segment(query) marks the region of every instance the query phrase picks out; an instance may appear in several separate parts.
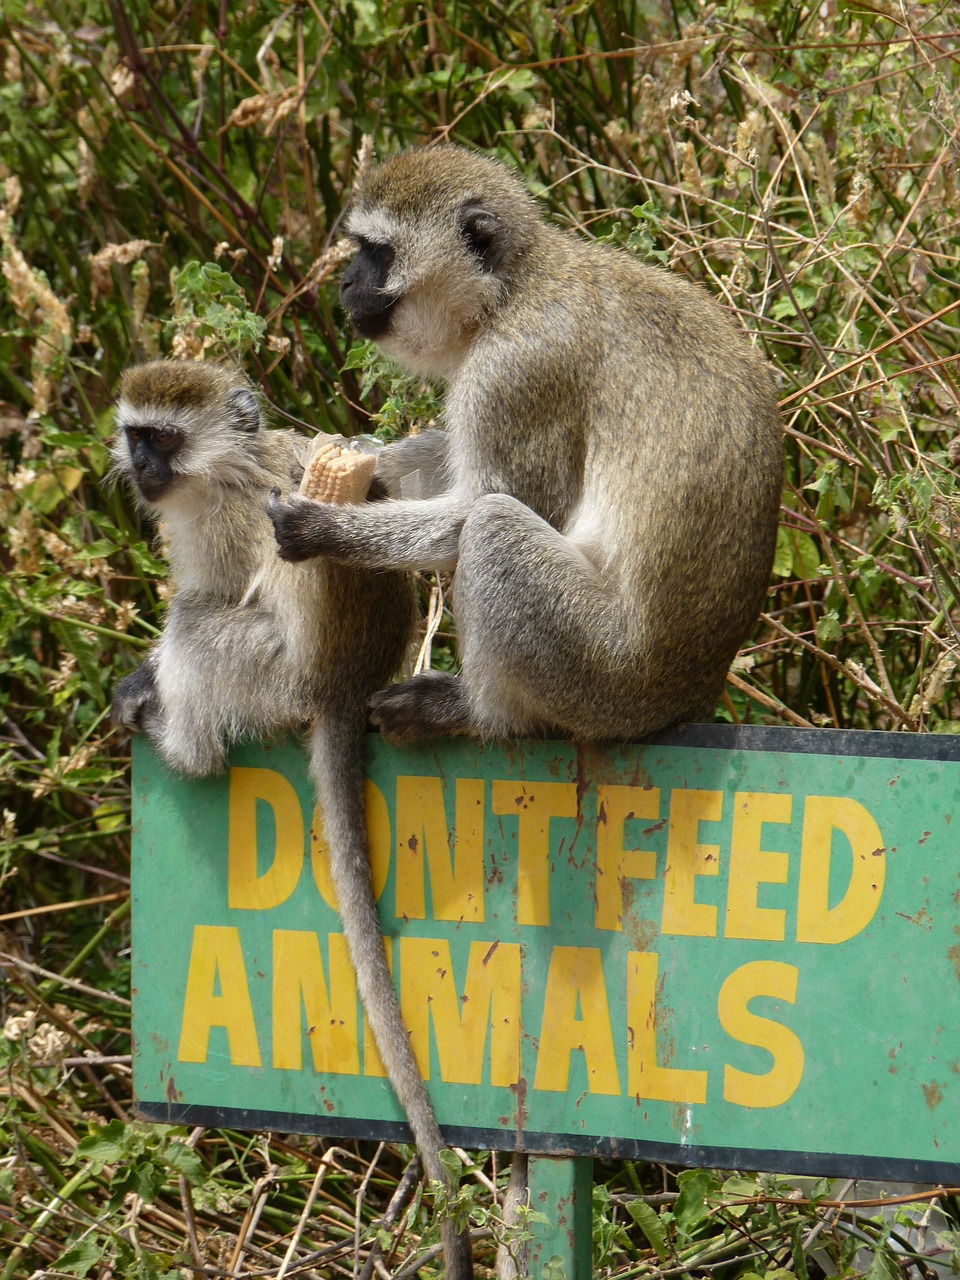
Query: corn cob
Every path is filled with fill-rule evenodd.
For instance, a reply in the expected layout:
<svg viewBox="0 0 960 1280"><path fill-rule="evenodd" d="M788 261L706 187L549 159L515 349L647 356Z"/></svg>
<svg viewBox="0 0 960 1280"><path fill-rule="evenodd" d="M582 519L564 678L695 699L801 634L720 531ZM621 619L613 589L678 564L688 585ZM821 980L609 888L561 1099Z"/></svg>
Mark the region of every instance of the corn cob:
<svg viewBox="0 0 960 1280"><path fill-rule="evenodd" d="M357 503L365 499L376 463L376 455L343 448L331 440L319 436L304 462L304 473L299 490L300 494L317 501L336 503Z"/></svg>

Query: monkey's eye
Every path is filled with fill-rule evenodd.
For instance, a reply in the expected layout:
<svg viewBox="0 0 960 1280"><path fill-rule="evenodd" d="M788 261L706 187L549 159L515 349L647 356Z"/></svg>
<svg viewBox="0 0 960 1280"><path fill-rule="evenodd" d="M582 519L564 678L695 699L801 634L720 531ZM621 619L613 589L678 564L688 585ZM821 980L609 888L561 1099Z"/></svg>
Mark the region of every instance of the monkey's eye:
<svg viewBox="0 0 960 1280"><path fill-rule="evenodd" d="M182 440L181 434L174 427L128 427L125 433L130 449L136 449L142 445L162 453L173 453L180 447Z"/></svg>
<svg viewBox="0 0 960 1280"><path fill-rule="evenodd" d="M164 453L173 452L178 448L181 442L180 433L173 428L159 427L152 431L152 441L155 448Z"/></svg>
<svg viewBox="0 0 960 1280"><path fill-rule="evenodd" d="M355 237L359 252L367 257L376 264L382 274L386 274L395 259L395 250L389 243L372 241L362 236Z"/></svg>

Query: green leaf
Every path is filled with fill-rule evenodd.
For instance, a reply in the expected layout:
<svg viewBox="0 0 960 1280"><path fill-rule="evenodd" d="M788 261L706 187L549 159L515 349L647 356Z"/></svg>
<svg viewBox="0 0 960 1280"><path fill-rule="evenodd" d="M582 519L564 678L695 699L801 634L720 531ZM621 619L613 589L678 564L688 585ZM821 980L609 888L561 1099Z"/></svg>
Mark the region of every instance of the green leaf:
<svg viewBox="0 0 960 1280"><path fill-rule="evenodd" d="M364 35L368 38L378 39L386 34L380 4L375 0L353 0L352 8L355 15L359 35Z"/></svg>
<svg viewBox="0 0 960 1280"><path fill-rule="evenodd" d="M818 644L825 648L837 643L842 639L843 631L836 610L828 610L818 619L815 630Z"/></svg>
<svg viewBox="0 0 960 1280"><path fill-rule="evenodd" d="M816 1203L823 1199L828 1198L831 1194L833 1187L831 1179L827 1178L819 1178L809 1193L808 1197L812 1203Z"/></svg>
<svg viewBox="0 0 960 1280"><path fill-rule="evenodd" d="M793 284L792 289L792 294L785 294L774 303L771 309L771 313L775 319L783 319L796 317L798 309L805 312L812 307L818 296L819 290L810 285L800 284Z"/></svg>
<svg viewBox="0 0 960 1280"><path fill-rule="evenodd" d="M78 560L86 562L107 557L118 550L118 543L102 538L75 550L73 554Z"/></svg>
<svg viewBox="0 0 960 1280"><path fill-rule="evenodd" d="M196 260L190 260L181 270L173 272L171 284L175 295L181 295L192 302L208 302L218 296L242 301L242 296L232 276L216 264L211 262L201 263Z"/></svg>
<svg viewBox="0 0 960 1280"><path fill-rule="evenodd" d="M100 803L93 811L93 820L98 830L109 833L119 830L127 825L129 818L127 810L119 806L117 801Z"/></svg>
<svg viewBox="0 0 960 1280"><path fill-rule="evenodd" d="M774 575L784 578L794 578L800 581L807 581L817 577L820 557L816 543L811 536L792 527L782 526L778 527L774 564Z"/></svg>
<svg viewBox="0 0 960 1280"><path fill-rule="evenodd" d="M523 68L516 68L511 71L502 86L512 94L518 96L527 94L539 84L539 78L534 71Z"/></svg>
<svg viewBox="0 0 960 1280"><path fill-rule="evenodd" d="M683 1234L689 1236L706 1220L710 1213L710 1207L705 1200L707 1196L720 1190L721 1184L717 1174L707 1170L684 1170L678 1175L679 1195L674 1207L674 1213L678 1228Z"/></svg>
<svg viewBox="0 0 960 1280"><path fill-rule="evenodd" d="M752 1198L761 1194L761 1188L756 1180L738 1175L734 1175L723 1182L722 1191L724 1197L741 1198ZM754 1210L755 1206L748 1204L735 1205L727 1205L726 1212L735 1217L742 1217Z"/></svg>
<svg viewBox="0 0 960 1280"><path fill-rule="evenodd" d="M369 341L362 341L354 344L350 349L342 366L342 371L366 368L375 349L373 343Z"/></svg>
<svg viewBox="0 0 960 1280"><path fill-rule="evenodd" d="M794 557L793 562L794 576L800 580L810 580L819 576L820 557L819 550L813 538L808 534L796 530L792 531L792 539Z"/></svg>
<svg viewBox="0 0 960 1280"><path fill-rule="evenodd" d="M51 628L58 638L63 648L73 654L87 685L87 692L93 695L100 706L105 705L105 694L103 686L103 666L102 643L90 633L84 631L81 626L62 623L55 623Z"/></svg>
<svg viewBox="0 0 960 1280"><path fill-rule="evenodd" d="M143 1159L134 1164L118 1169L110 1182L110 1203L114 1208L118 1208L126 1196L132 1193L138 1196L146 1203L151 1203L156 1199L167 1180L167 1172L149 1159Z"/></svg>
<svg viewBox="0 0 960 1280"><path fill-rule="evenodd" d="M105 1165L119 1163L129 1153L129 1141L128 1128L123 1121L117 1119L110 1121L97 1131L80 1140L69 1159L70 1164L89 1160L93 1174L102 1172Z"/></svg>
<svg viewBox="0 0 960 1280"><path fill-rule="evenodd" d="M790 530L784 526L780 526L777 531L776 546L773 567L773 572L776 577L787 578L791 576L793 569L793 548Z"/></svg>
<svg viewBox="0 0 960 1280"><path fill-rule="evenodd" d="M194 1184L202 1182L206 1175L205 1168L201 1159L194 1149L179 1140L170 1143L163 1153L163 1158L170 1169L184 1176L189 1181Z"/></svg>
<svg viewBox="0 0 960 1280"><path fill-rule="evenodd" d="M866 1274L865 1280L898 1280L900 1273L899 1269L890 1253L889 1249L880 1243L874 1251L870 1266Z"/></svg>
<svg viewBox="0 0 960 1280"><path fill-rule="evenodd" d="M451 1184L454 1188L458 1185L463 1173L463 1166L457 1155L447 1148L442 1148L438 1154L440 1161L443 1165Z"/></svg>
<svg viewBox="0 0 960 1280"><path fill-rule="evenodd" d="M818 469L814 479L806 483L803 487L815 491L820 494L817 510L818 516L830 516L835 506L846 512L850 511L851 501L841 478L840 469L836 460L831 459Z"/></svg>
<svg viewBox="0 0 960 1280"><path fill-rule="evenodd" d="M88 1236L83 1239L75 1242L63 1253L57 1258L56 1265L57 1272L64 1272L79 1277L85 1277L91 1269L99 1263L101 1256L101 1250L92 1236Z"/></svg>
<svg viewBox="0 0 960 1280"><path fill-rule="evenodd" d="M661 1261L666 1261L668 1254L667 1235L665 1225L660 1216L653 1208L643 1200L638 1199L627 1203L626 1208L633 1220L641 1229Z"/></svg>
<svg viewBox="0 0 960 1280"><path fill-rule="evenodd" d="M808 1271L806 1263L806 1257L803 1247L803 1232L799 1222L795 1222L790 1229L793 1264L796 1280L808 1280ZM785 1269L779 1273L774 1273L778 1280L782 1276L784 1280L793 1280L788 1270Z"/></svg>

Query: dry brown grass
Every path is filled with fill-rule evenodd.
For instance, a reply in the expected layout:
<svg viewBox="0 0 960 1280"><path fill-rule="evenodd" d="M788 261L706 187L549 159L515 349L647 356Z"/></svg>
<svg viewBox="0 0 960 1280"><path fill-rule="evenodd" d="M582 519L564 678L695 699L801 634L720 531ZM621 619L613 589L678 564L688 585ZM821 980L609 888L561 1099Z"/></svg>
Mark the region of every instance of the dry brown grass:
<svg viewBox="0 0 960 1280"><path fill-rule="evenodd" d="M429 1233L404 1151L213 1131L177 1131L135 1123L130 1115L127 768L124 744L106 732L110 688L156 632L161 591L148 537L106 482L109 406L120 368L163 349L237 351L282 411L346 435L376 420L397 429L434 411L432 391L398 381L351 341L333 301L338 216L365 133L383 150L440 136L493 149L517 164L560 221L658 258L705 284L752 334L779 376L789 459L775 581L764 615L730 678L722 718L833 727L957 731L960 719L955 673L960 652L958 464L960 16L950 3L587 4L547 10L538 4L224 6L197 4L50 3L6 5L0 24L0 269L0 451L0 558L0 964L0 1277L371 1276L376 1219L388 1213L382 1254L396 1276L411 1257L434 1275ZM878 1279L960 1258L957 1199L940 1198L954 1234L926 1237L929 1258L891 1252L885 1228L843 1206L780 1204L784 1182L747 1180L749 1211L732 1210L732 1190L695 1236L668 1218L676 1179L657 1167L597 1165L596 1275L797 1272L814 1246L850 1275L865 1232ZM495 1198L490 1158L465 1174L481 1234ZM662 1257L641 1227L641 1204L654 1213L671 1251ZM450 660L442 629L435 660Z"/></svg>

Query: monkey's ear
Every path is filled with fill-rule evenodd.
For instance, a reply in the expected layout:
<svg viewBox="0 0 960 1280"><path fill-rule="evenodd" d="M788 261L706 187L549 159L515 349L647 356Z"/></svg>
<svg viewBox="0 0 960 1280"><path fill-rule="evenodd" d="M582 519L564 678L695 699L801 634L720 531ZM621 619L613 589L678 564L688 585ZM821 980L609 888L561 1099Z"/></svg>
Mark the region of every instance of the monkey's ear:
<svg viewBox="0 0 960 1280"><path fill-rule="evenodd" d="M478 201L467 201L458 211L459 232L470 250L477 258L483 271L489 273L494 272L504 259L507 246L505 227L500 217Z"/></svg>
<svg viewBox="0 0 960 1280"><path fill-rule="evenodd" d="M260 408L256 397L251 390L245 387L240 387L230 392L227 398L227 408L233 415L237 429L246 432L256 432L260 426Z"/></svg>

